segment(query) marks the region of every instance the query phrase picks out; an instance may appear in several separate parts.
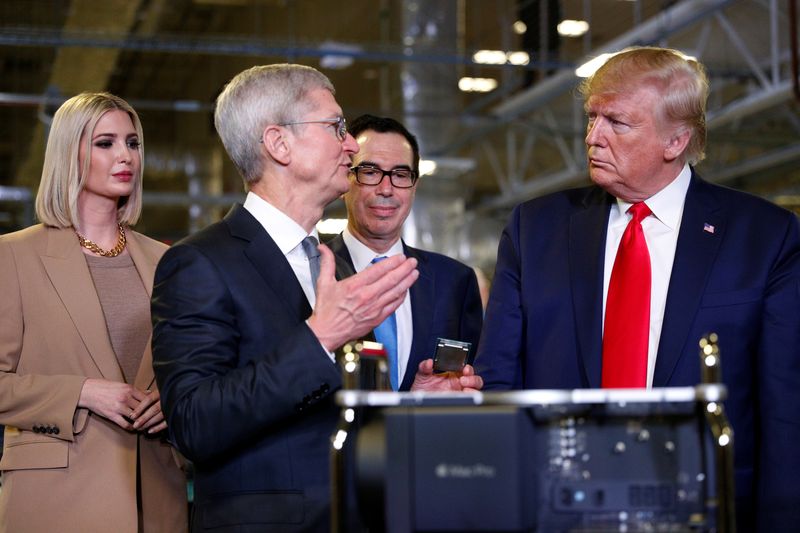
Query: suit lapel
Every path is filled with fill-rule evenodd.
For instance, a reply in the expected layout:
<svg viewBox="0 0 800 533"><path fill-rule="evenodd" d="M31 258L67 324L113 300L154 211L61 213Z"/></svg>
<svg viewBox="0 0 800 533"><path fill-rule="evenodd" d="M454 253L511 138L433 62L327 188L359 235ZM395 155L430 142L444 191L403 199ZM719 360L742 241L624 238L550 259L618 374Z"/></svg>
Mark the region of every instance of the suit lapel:
<svg viewBox="0 0 800 533"><path fill-rule="evenodd" d="M712 267L724 235L726 216L710 187L693 173L692 180L687 193L669 286L654 375L653 387L667 386L687 341L694 341L687 338L698 309ZM713 225L713 233L705 230L707 224Z"/></svg>
<svg viewBox="0 0 800 533"><path fill-rule="evenodd" d="M582 206L570 217L569 236L569 262L578 349L583 366L584 374L583 378L591 388L601 387L602 360L602 311L603 277L605 247L609 210L614 198L598 188L590 188Z"/></svg>
<svg viewBox="0 0 800 533"><path fill-rule="evenodd" d="M433 353L425 353L425 344L429 338L435 304L435 287L434 278L427 264L426 258L416 250L403 244L404 251L406 256L416 258L418 262L419 277L409 290L409 294L412 313L412 328L413 334L408 363L401 388L407 391L413 382L418 365L423 359L432 357Z"/></svg>
<svg viewBox="0 0 800 533"><path fill-rule="evenodd" d="M48 276L66 309L88 352L103 377L110 380L123 381L122 373L108 337L105 319L88 266L71 228L47 228L47 248L41 259Z"/></svg>
<svg viewBox="0 0 800 533"><path fill-rule="evenodd" d="M348 250L340 233L339 234L326 243L325 244L333 251L336 262L336 280L342 280L355 274L355 268Z"/></svg>
<svg viewBox="0 0 800 533"><path fill-rule="evenodd" d="M152 295L152 291L155 269L161 254L156 252L151 248L145 248L144 243L136 233L131 230L128 233L128 250L145 288L148 298ZM152 364L152 352L149 338L133 385L140 390L146 390L151 388L155 379Z"/></svg>
<svg viewBox="0 0 800 533"><path fill-rule="evenodd" d="M337 279L341 280L346 278L355 274L355 268L350 254L341 234L339 234L330 240L327 244L334 253L336 258L336 273ZM375 341L374 331L370 331L368 334L364 335L363 340Z"/></svg>
<svg viewBox="0 0 800 533"><path fill-rule="evenodd" d="M295 316L305 319L311 315L311 308L303 290L286 258L277 245L255 218L241 205L237 205L225 216L225 221L228 226L232 236L243 241L244 254L252 264L267 285L277 294L282 305Z"/></svg>

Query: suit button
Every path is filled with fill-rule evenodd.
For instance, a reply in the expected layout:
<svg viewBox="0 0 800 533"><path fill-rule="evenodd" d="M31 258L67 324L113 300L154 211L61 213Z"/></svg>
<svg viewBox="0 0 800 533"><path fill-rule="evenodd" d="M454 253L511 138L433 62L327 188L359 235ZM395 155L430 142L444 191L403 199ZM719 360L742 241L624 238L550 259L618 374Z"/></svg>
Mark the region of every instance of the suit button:
<svg viewBox="0 0 800 533"><path fill-rule="evenodd" d="M300 403L295 405L295 408L297 412L302 412L304 409L305 408L303 404Z"/></svg>
<svg viewBox="0 0 800 533"><path fill-rule="evenodd" d="M311 403L312 399L310 395L306 395L303 399L303 405L307 406L308 405Z"/></svg>
<svg viewBox="0 0 800 533"><path fill-rule="evenodd" d="M330 388L328 384L324 382L320 389L320 391L324 394L329 392Z"/></svg>

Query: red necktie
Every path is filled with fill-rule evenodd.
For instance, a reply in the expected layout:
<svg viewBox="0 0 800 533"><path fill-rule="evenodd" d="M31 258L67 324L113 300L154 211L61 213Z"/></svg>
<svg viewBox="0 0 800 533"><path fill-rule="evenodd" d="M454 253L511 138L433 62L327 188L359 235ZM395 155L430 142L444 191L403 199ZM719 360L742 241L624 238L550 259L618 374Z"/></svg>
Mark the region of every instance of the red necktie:
<svg viewBox="0 0 800 533"><path fill-rule="evenodd" d="M632 205L629 210L632 217L625 230L619 246L612 271L607 298L603 341L602 388L637 388L646 386L650 316L651 280L650 256L640 222L652 213L646 204L641 202Z"/></svg>

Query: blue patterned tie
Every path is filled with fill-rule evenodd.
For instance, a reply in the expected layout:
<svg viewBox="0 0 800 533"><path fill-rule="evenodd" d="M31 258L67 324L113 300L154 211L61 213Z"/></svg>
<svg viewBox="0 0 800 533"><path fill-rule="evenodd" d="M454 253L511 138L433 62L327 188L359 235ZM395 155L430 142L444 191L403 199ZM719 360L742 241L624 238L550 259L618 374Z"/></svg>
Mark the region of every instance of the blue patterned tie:
<svg viewBox="0 0 800 533"><path fill-rule="evenodd" d="M393 313L374 329L374 334L377 342L382 344L387 354L390 373L390 381L392 389L396 391L399 387L398 382L397 336L397 330L396 315ZM386 259L386 256L375 257L371 262L373 264Z"/></svg>

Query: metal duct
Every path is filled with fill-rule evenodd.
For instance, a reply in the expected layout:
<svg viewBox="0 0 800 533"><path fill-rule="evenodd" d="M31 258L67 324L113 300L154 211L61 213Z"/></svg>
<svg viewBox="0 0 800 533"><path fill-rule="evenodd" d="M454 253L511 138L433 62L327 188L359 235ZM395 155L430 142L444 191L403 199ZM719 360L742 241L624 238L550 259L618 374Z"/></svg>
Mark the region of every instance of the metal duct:
<svg viewBox="0 0 800 533"><path fill-rule="evenodd" d="M418 187L415 205L404 227L404 238L409 244L441 252L474 265L485 263L472 252L471 239L474 220L465 216L465 198L472 192L465 173L474 168L474 163L461 161L451 164L441 160L434 175L422 177ZM418 137L422 157L439 152L456 137L458 130L458 113L461 108L461 95L458 89L458 66L454 64L415 61L404 63L401 70L401 81L406 127ZM435 50L449 52L456 56L462 47L460 22L464 7L463 2L427 2L415 0L403 1L402 19L402 39L408 54L423 55ZM496 242L493 235L489 245L477 247L496 249Z"/></svg>
<svg viewBox="0 0 800 533"><path fill-rule="evenodd" d="M456 64L405 62L401 70L401 78L406 126L417 136L423 153L437 153L456 132L456 114L461 107L457 88L458 76ZM462 2L425 2L417 0L405 0L403 4L402 21L402 40L409 54L424 54L429 51L451 50L454 56L458 48L458 14Z"/></svg>

